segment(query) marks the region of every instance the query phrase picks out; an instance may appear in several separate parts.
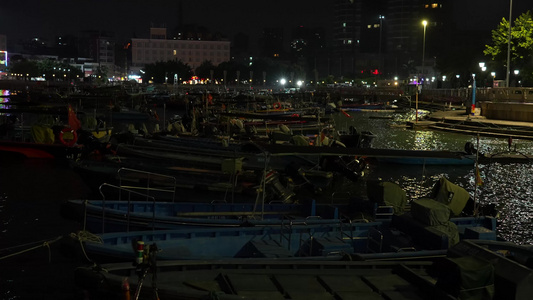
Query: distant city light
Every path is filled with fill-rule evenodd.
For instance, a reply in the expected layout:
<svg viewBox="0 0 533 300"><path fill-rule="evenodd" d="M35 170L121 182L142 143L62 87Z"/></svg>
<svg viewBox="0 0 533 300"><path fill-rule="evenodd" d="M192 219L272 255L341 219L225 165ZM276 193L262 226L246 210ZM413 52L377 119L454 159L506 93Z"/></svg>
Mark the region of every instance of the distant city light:
<svg viewBox="0 0 533 300"><path fill-rule="evenodd" d="M8 64L8 52L6 51L0 51L0 64L7 66Z"/></svg>

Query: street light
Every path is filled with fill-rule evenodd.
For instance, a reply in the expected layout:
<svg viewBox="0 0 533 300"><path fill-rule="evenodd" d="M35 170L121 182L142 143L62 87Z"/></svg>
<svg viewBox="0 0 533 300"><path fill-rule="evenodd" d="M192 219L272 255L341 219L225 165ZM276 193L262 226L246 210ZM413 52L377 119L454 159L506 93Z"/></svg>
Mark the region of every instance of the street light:
<svg viewBox="0 0 533 300"><path fill-rule="evenodd" d="M379 37L379 71L381 71L382 65L382 59L381 55L382 51L382 29L384 16L383 15L379 15L380 28Z"/></svg>
<svg viewBox="0 0 533 300"><path fill-rule="evenodd" d="M425 41L426 31L427 21L423 19L422 24L424 29L423 32L423 44L422 63L422 75L417 82L416 96L415 101L415 108L416 112L415 119L415 123L419 122L418 121L418 103L419 85L424 75L424 71L425 51Z"/></svg>
<svg viewBox="0 0 533 300"><path fill-rule="evenodd" d="M422 74L424 75L425 56L425 49L426 37L426 33L427 21L425 20L422 21L423 29L423 45L422 62Z"/></svg>

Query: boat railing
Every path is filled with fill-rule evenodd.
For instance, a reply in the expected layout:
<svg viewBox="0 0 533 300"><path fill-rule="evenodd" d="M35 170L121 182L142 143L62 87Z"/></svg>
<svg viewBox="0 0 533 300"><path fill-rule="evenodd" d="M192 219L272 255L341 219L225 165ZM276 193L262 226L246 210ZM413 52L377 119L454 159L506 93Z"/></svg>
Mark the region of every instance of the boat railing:
<svg viewBox="0 0 533 300"><path fill-rule="evenodd" d="M380 253L382 252L383 244L383 237L384 239L382 232L374 228L370 228L368 232L367 249L368 253Z"/></svg>
<svg viewBox="0 0 533 300"><path fill-rule="evenodd" d="M280 244L283 245L283 242L286 241L288 245L287 247L289 251L290 249L291 251L291 246L293 230L293 225L307 225L306 221L304 220L296 220L292 219L288 216L283 215L281 218L280 239ZM298 249L302 249L302 245L305 241L303 238L304 231L300 231L299 244L299 245ZM310 232L309 235L311 235Z"/></svg>
<svg viewBox="0 0 533 300"><path fill-rule="evenodd" d="M176 191L177 181L176 177L167 175L134 169L126 168L120 168L117 172L120 187L129 190L144 191L147 201L150 197L154 197L150 194L157 193L170 194L173 203L176 199ZM127 179L131 180L133 178L128 176L128 174L139 180L139 184L143 179L147 181L145 186L135 185L128 185L124 183ZM159 181L162 185L159 187L155 187L152 185ZM119 201L122 196L119 189Z"/></svg>
<svg viewBox="0 0 533 300"><path fill-rule="evenodd" d="M391 220L393 215L394 215L394 208L393 206L383 205L377 205L377 203L374 209L374 219L377 220Z"/></svg>
<svg viewBox="0 0 533 300"><path fill-rule="evenodd" d="M350 218L348 221L344 221L341 219L339 223L340 235L342 240L349 240L351 245L352 244L353 244L354 239L353 228L353 222ZM348 228L348 230L345 229L346 225Z"/></svg>
<svg viewBox="0 0 533 300"><path fill-rule="evenodd" d="M349 192L333 192L331 195L331 204L336 204L337 201L340 200L344 201L351 198L351 193Z"/></svg>
<svg viewBox="0 0 533 300"><path fill-rule="evenodd" d="M155 228L156 210L156 201L154 197L148 196L142 193L122 187L106 183L104 183L99 187L99 191L102 197L102 233L105 233L105 227L106 219L105 221L106 203L106 199L105 195L103 191L105 187L117 190L120 192L127 194L127 202L128 208L126 214L127 226L126 231L129 232L130 226L130 212L132 204L131 205L132 200L132 196L140 196L153 203L152 210L152 230L156 229ZM85 210L85 215L87 213ZM85 220L87 219L85 216Z"/></svg>

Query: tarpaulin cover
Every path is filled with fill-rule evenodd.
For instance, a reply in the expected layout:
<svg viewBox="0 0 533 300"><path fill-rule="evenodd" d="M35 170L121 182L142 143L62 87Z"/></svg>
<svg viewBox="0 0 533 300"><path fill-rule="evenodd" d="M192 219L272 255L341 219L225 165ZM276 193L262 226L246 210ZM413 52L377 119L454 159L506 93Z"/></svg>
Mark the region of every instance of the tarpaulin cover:
<svg viewBox="0 0 533 300"><path fill-rule="evenodd" d="M489 262L478 257L469 256L454 258L447 258L441 267L441 274L438 275L437 286L459 299L480 300L493 299L495 291L494 288L494 266Z"/></svg>
<svg viewBox="0 0 533 300"><path fill-rule="evenodd" d="M55 141L55 136L52 129L50 128L39 125L33 125L31 128L31 132L33 139L36 143L43 144L53 144Z"/></svg>
<svg viewBox="0 0 533 300"><path fill-rule="evenodd" d="M440 233L446 236L448 240L448 247L454 246L455 244L459 243L460 240L458 228L456 224L450 221L449 221L444 224L436 225L427 227L427 229L433 232Z"/></svg>
<svg viewBox="0 0 533 300"><path fill-rule="evenodd" d="M450 208L446 205L435 200L428 198L423 198L412 201L411 206L411 213L414 219L426 225L432 226L437 225L446 225L450 219L451 213Z"/></svg>
<svg viewBox="0 0 533 300"><path fill-rule="evenodd" d="M392 182L374 181L367 181L367 193L368 197L371 201L389 206L392 206L394 210L394 214L399 215L404 213L407 202L407 196L405 191L397 184Z"/></svg>
<svg viewBox="0 0 533 300"><path fill-rule="evenodd" d="M454 215L457 216L461 214L467 203L471 195L463 188L457 185L452 183L444 177L441 177L439 183L436 184L433 191L433 197L436 201L440 202L449 206Z"/></svg>

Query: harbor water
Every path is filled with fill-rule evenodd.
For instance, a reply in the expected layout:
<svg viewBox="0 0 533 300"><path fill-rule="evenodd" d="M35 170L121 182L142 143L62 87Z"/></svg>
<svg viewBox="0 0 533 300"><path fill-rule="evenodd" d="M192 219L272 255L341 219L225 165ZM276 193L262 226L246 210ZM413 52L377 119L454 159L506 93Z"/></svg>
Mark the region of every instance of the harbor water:
<svg viewBox="0 0 533 300"><path fill-rule="evenodd" d="M66 162L58 163L54 161L23 159L19 157L3 156L0 160L0 274L0 299L83 299L83 295L75 286L73 276L75 267L81 265L78 259L65 254L54 240L82 229L77 222L64 219L60 213L61 205L65 200L88 197L91 191ZM353 188L362 194L366 193L364 180L377 179L395 182L407 191L410 201L428 194L435 183L443 176L466 189L480 204L494 204L498 208L500 221L499 234L502 238L521 244L533 244L533 200L532 196L533 184L530 162L508 164L492 163L478 165L484 185L477 186L474 179L475 166L441 166L370 164L363 179ZM350 112L351 118L341 114L334 117L337 129L347 129L352 125L359 131L371 131L375 136L371 147L399 149L463 151L465 144L470 141L483 153L509 152L508 139L489 138L435 131L406 129L402 124L414 117L412 113ZM529 154L533 154L533 142L514 139L511 151Z"/></svg>

